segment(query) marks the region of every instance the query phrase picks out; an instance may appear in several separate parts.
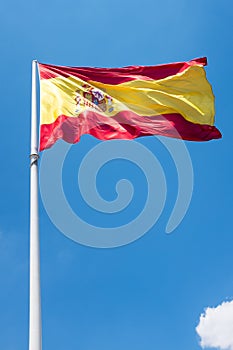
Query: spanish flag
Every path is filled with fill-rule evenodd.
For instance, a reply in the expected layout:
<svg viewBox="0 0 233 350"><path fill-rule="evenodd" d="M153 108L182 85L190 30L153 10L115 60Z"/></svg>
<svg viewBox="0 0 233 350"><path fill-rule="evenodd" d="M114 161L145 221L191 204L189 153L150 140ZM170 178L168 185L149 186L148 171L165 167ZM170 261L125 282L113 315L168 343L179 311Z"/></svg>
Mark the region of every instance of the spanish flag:
<svg viewBox="0 0 233 350"><path fill-rule="evenodd" d="M204 141L221 138L221 133L214 125L214 97L211 86L207 81L204 67L207 63L206 58L200 58L185 62L181 62L155 66L132 66L120 68L96 68L56 66L39 63L41 111L40 120L40 151L50 147L60 138L70 143L77 143L83 134L90 134L101 140L120 139L133 139L141 136L154 135L160 135L194 141Z"/></svg>

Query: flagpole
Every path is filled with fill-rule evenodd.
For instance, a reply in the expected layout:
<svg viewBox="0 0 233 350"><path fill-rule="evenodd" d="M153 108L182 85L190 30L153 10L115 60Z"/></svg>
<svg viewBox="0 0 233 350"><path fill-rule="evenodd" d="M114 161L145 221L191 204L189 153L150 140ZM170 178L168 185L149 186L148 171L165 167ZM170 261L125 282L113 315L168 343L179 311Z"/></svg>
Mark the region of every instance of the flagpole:
<svg viewBox="0 0 233 350"><path fill-rule="evenodd" d="M38 142L37 133L38 135L37 124L37 112L36 79L37 61L33 60L32 63L32 79L31 102L31 142L30 165L30 274L29 319L29 350L41 350L42 348L41 314L40 281L40 258L39 235L38 197Z"/></svg>

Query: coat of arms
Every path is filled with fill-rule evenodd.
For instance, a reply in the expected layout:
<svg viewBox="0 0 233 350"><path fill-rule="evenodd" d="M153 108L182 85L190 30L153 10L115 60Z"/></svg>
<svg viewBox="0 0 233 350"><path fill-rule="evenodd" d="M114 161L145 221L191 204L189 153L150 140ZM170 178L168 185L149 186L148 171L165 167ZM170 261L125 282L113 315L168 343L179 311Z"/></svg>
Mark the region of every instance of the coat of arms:
<svg viewBox="0 0 233 350"><path fill-rule="evenodd" d="M81 89L76 90L76 96L75 100L77 105L76 111L74 112L78 113L86 107L92 108L100 112L106 112L110 113L114 110L113 105L113 99L102 91L89 85L85 84L84 84Z"/></svg>

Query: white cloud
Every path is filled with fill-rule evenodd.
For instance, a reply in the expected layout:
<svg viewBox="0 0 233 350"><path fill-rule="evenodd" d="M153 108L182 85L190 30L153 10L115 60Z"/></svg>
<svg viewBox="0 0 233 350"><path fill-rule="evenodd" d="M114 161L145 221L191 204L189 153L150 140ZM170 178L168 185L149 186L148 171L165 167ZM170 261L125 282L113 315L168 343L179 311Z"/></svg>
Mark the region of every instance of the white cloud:
<svg viewBox="0 0 233 350"><path fill-rule="evenodd" d="M224 302L216 307L212 308L208 307L203 314L201 314L199 323L196 330L201 339L200 344L202 348L210 347L225 350L233 350L233 300L228 302Z"/></svg>

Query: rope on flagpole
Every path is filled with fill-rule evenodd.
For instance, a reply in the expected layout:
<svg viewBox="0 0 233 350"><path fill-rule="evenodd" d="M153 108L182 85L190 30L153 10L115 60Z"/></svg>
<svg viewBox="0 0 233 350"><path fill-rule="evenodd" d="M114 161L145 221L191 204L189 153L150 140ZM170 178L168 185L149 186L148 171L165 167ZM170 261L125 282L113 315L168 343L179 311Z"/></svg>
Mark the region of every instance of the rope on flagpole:
<svg viewBox="0 0 233 350"><path fill-rule="evenodd" d="M39 155L37 154L30 154L29 158L31 159L30 166L35 165L33 164L37 163L38 159L39 159Z"/></svg>

